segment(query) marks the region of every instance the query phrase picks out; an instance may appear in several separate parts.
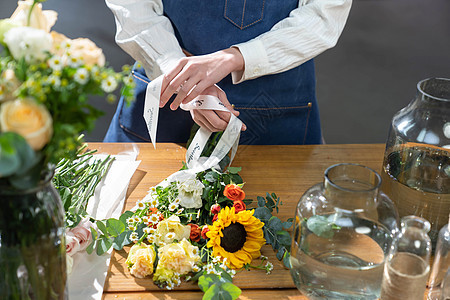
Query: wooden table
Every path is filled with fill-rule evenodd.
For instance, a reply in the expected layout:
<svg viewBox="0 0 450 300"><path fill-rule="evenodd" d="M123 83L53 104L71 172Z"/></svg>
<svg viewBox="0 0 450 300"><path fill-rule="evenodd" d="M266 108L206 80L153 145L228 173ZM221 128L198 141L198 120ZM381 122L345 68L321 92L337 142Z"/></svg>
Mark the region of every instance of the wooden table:
<svg viewBox="0 0 450 300"><path fill-rule="evenodd" d="M275 193L280 197L283 203L278 216L283 220L294 216L295 207L302 194L311 186L322 181L325 169L334 164L344 162L359 163L369 167L379 172L381 168L384 151L384 144L356 144L354 145L319 145L297 146L240 146L233 165L242 167L240 174L246 183L244 189L248 198L255 199L259 195L263 196L266 192ZM142 161L131 181L128 190L125 210L132 208L137 200L142 199L146 194L149 188L157 184L180 168L185 160L185 148L175 144L158 144L156 151L151 144L114 144L92 143L88 146L92 149L98 149L100 153L118 154L123 151L132 150L134 146L139 149L138 160ZM139 279L131 276L125 265L128 248L121 251L114 251L112 257L104 288L103 299L201 299L203 294L198 288L197 283L184 283L173 291L162 290L152 283L151 278ZM233 282L243 290L240 299L297 299L306 300L295 287L288 270L283 267L276 257L270 246L265 245L262 249L262 254L269 257L269 261L274 264L274 269L271 275L266 275L264 271L259 270L243 271L237 274Z"/></svg>

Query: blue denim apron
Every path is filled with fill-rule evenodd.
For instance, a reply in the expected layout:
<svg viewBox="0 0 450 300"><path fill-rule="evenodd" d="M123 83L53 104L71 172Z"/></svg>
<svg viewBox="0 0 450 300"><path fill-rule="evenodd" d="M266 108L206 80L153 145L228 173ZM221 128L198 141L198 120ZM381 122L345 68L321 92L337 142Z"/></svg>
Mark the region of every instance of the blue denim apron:
<svg viewBox="0 0 450 300"><path fill-rule="evenodd" d="M240 144L320 144L322 140L318 107L315 94L315 76L313 59L299 66L283 73L265 76L233 85L230 74L217 84L226 92L229 100L240 113L239 117L247 126L247 130L241 134ZM291 11L298 6L298 0L254 0L250 1L236 0L164 0L164 13L171 21L180 45L194 55L202 55L228 48L234 44L247 41L269 30L279 21L287 17ZM121 99L105 139L106 142L151 141L142 115L147 78L143 69L135 68L133 75L137 84L136 99L128 108ZM157 138L157 142L186 142L190 134L192 122L190 114L181 110L172 111L167 106L160 111Z"/></svg>

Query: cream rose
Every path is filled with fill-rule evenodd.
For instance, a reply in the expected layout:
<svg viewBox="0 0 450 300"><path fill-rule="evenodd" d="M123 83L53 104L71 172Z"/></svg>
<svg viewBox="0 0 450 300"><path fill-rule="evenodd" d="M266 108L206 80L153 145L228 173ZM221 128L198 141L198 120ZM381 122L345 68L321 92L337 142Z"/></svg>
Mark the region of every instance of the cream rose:
<svg viewBox="0 0 450 300"><path fill-rule="evenodd" d="M71 41L70 54L75 57L82 59L83 63L91 66L96 65L103 67L105 64L105 57L101 48L97 47L95 43L90 40L86 38L79 38Z"/></svg>
<svg viewBox="0 0 450 300"><path fill-rule="evenodd" d="M152 245L147 245L143 243L141 244L136 244L131 247L128 257L126 261L127 264L130 269L130 273L134 276L139 278L143 278L153 273L153 264L156 257L156 253Z"/></svg>
<svg viewBox="0 0 450 300"><path fill-rule="evenodd" d="M171 243L175 240L182 240L183 238L188 239L190 235L191 227L189 226L182 225L178 216L172 214L172 216L158 223L156 233L159 237L156 242L160 246Z"/></svg>
<svg viewBox="0 0 450 300"><path fill-rule="evenodd" d="M195 264L201 260L198 254L198 248L192 245L185 239L178 243L174 243L166 245L158 249L159 263L158 261L157 272L159 268L171 270L180 274L181 275L185 274L191 271ZM196 255L193 254L195 251Z"/></svg>
<svg viewBox="0 0 450 300"><path fill-rule="evenodd" d="M57 12L50 10L42 11L42 4L38 3L34 7L30 17L30 22L28 25L28 17L32 6L34 1L32 0L27 0L23 1L18 1L18 5L12 16L11 15L10 20L22 26L27 26L43 30L49 33L51 28L55 23L57 19Z"/></svg>
<svg viewBox="0 0 450 300"><path fill-rule="evenodd" d="M35 150L41 150L49 141L53 132L52 123L52 119L50 114L44 105L36 103L36 102L30 99L18 99L1 104L0 109L0 130L3 132L14 132L23 136L31 147Z"/></svg>

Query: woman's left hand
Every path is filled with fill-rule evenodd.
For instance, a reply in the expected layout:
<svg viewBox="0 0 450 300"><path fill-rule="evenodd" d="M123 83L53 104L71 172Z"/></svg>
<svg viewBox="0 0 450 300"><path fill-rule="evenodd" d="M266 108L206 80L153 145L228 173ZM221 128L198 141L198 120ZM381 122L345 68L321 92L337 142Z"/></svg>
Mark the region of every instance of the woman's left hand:
<svg viewBox="0 0 450 300"><path fill-rule="evenodd" d="M244 60L240 52L237 48L230 48L206 55L186 57L181 59L173 69L164 75L161 90L160 107L164 107L167 103L173 94L178 93L170 106L171 110L176 110L181 103L187 103L199 95L203 93L205 89L211 87L232 72L244 69Z"/></svg>
<svg viewBox="0 0 450 300"><path fill-rule="evenodd" d="M194 110L196 109L190 111L193 119L198 125L207 129L212 132L224 131L226 128L230 119L230 113L225 111L205 110ZM239 112L235 110L229 102L224 91L215 85L204 90L202 94L215 96L218 97L227 109L236 116L239 116ZM247 125L243 124L242 129L244 131L246 130L246 126Z"/></svg>

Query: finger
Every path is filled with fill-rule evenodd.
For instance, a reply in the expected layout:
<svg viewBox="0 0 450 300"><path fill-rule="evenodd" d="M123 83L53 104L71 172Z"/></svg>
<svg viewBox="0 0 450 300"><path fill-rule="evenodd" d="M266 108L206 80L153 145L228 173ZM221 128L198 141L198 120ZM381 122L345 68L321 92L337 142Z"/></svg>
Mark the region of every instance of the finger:
<svg viewBox="0 0 450 300"><path fill-rule="evenodd" d="M199 114L203 114L207 122L214 130L213 132L225 130L228 124L227 122L223 120L217 115L215 111L209 110L204 110Z"/></svg>
<svg viewBox="0 0 450 300"><path fill-rule="evenodd" d="M175 68L168 73L164 74L161 88L160 107L164 107L171 97L176 91L179 86L187 79L180 78L179 74L181 73L183 69L187 62L182 59L176 66Z"/></svg>
<svg viewBox="0 0 450 300"><path fill-rule="evenodd" d="M219 111L215 111L218 116L228 124L231 117L231 114L229 112ZM244 131L248 128L246 126L243 122L241 130Z"/></svg>
<svg viewBox="0 0 450 300"><path fill-rule="evenodd" d="M208 86L208 85L204 80L197 83L197 84L189 93L183 100L182 103L184 104L188 103L194 99L198 96L202 94Z"/></svg>
<svg viewBox="0 0 450 300"><path fill-rule="evenodd" d="M198 111L191 111L192 116L194 121L201 126L208 129L209 131L213 132L217 131L215 129L202 114Z"/></svg>
<svg viewBox="0 0 450 300"><path fill-rule="evenodd" d="M234 108L229 102L225 92L218 86L216 84L218 95L218 96L221 101L229 111L233 113L235 116L239 116L239 112L234 109Z"/></svg>
<svg viewBox="0 0 450 300"><path fill-rule="evenodd" d="M190 91L198 84L199 78L195 76L190 78L188 78L190 79L183 83L177 95L170 105L171 110L176 110L183 101Z"/></svg>

